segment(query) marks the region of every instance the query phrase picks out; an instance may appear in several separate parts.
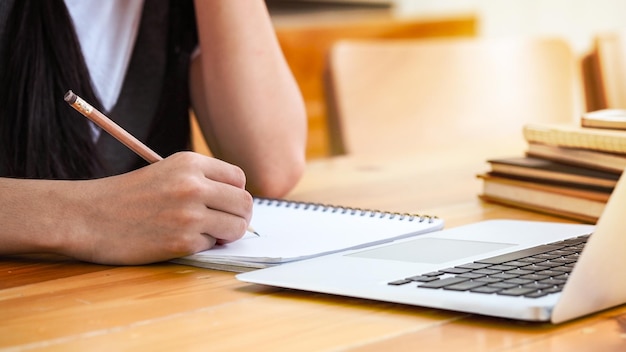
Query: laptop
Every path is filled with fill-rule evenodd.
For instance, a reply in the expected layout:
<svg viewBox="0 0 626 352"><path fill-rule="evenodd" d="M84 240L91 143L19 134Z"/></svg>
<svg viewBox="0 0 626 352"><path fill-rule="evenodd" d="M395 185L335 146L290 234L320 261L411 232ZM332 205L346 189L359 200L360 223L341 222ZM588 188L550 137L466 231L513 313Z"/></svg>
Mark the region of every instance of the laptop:
<svg viewBox="0 0 626 352"><path fill-rule="evenodd" d="M626 271L626 173L621 178L596 225L512 220L489 220L362 249L347 251L240 274L236 278L245 282L338 295L464 312L520 320L559 323L626 303L626 280L622 277Z"/></svg>

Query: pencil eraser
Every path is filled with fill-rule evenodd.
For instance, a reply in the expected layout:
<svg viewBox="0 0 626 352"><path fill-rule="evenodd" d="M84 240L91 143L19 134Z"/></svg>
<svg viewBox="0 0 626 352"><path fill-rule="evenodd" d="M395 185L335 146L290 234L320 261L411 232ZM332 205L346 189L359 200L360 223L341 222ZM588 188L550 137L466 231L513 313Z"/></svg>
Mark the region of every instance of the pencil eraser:
<svg viewBox="0 0 626 352"><path fill-rule="evenodd" d="M64 97L64 100L69 103L72 104L76 101L77 97L71 90L68 90Z"/></svg>

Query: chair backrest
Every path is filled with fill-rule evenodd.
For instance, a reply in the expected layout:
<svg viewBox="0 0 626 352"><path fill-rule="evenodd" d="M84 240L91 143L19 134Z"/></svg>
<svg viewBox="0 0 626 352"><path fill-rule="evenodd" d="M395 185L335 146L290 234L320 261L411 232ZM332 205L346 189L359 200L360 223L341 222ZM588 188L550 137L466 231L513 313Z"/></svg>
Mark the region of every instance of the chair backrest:
<svg viewBox="0 0 626 352"><path fill-rule="evenodd" d="M596 35L593 48L583 63L586 92L587 106L587 111L599 110L609 108L613 108L626 109L626 31L613 31Z"/></svg>
<svg viewBox="0 0 626 352"><path fill-rule="evenodd" d="M327 109L324 91L323 74L326 56L334 43L340 40L371 39L409 39L441 37L472 37L476 35L478 20L474 14L456 14L438 17L417 17L393 16L387 8L365 9L350 9L346 8L342 11L290 11L286 14L273 13L272 17L277 36L284 55L294 75L303 96L308 119L307 159L313 159L329 156L329 138L327 134Z"/></svg>
<svg viewBox="0 0 626 352"><path fill-rule="evenodd" d="M580 71L570 47L563 40L548 38L495 40L481 39L453 39L350 41L339 42L330 51L327 75L327 90L330 107L329 120L332 149L335 154L379 154L424 151L443 149L463 151L464 145L490 140L491 144L495 141L515 138L523 145L522 126L528 122L547 121L551 122L575 120L581 112L582 93L580 83Z"/></svg>

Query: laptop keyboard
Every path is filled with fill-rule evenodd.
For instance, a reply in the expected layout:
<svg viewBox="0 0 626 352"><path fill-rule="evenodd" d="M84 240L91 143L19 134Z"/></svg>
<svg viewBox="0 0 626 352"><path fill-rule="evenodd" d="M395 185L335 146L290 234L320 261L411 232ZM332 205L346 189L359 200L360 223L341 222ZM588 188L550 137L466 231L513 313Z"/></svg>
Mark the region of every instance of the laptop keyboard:
<svg viewBox="0 0 626 352"><path fill-rule="evenodd" d="M398 286L416 283L418 288L431 289L439 289L457 291L467 291L475 293L490 294L536 298L562 291L571 271L590 235L584 235L579 237L568 239L488 258L441 270L413 276L389 282L389 285Z"/></svg>

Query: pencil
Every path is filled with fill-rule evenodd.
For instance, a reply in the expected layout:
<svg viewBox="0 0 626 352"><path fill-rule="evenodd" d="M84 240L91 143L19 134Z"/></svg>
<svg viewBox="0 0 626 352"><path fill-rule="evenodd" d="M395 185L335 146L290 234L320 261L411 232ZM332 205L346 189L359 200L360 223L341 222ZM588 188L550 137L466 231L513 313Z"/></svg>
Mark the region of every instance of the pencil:
<svg viewBox="0 0 626 352"><path fill-rule="evenodd" d="M86 102L70 90L64 95L64 100L70 104L75 109L133 151L148 162L153 163L162 160L163 158L110 119L109 118Z"/></svg>
<svg viewBox="0 0 626 352"><path fill-rule="evenodd" d="M70 90L64 96L65 101L76 110L100 127L149 163L154 163L163 160L163 158L121 127L81 98ZM253 228L249 227L247 231L260 236Z"/></svg>

